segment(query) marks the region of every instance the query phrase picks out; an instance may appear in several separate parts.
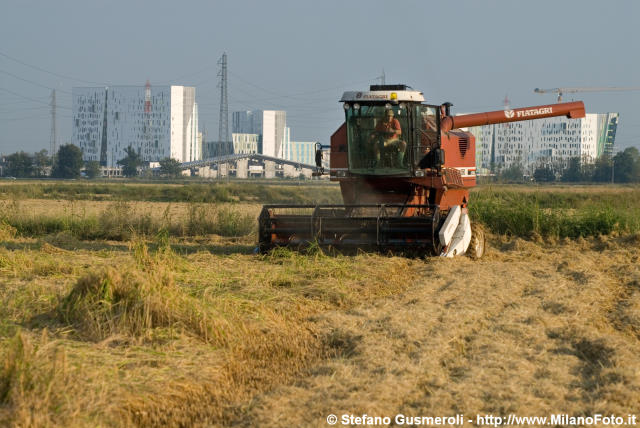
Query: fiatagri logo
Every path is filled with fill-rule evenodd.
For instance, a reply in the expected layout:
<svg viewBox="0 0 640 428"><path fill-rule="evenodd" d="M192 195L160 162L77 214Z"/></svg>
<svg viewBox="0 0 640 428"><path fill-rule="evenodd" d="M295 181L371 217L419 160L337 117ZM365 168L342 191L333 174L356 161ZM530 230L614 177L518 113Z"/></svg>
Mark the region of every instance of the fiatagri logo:
<svg viewBox="0 0 640 428"><path fill-rule="evenodd" d="M521 117L536 116L545 114L549 114L553 113L552 107L546 107L542 108L532 109L515 111L513 110L505 110L504 114L506 118L510 119L516 117L520 118Z"/></svg>

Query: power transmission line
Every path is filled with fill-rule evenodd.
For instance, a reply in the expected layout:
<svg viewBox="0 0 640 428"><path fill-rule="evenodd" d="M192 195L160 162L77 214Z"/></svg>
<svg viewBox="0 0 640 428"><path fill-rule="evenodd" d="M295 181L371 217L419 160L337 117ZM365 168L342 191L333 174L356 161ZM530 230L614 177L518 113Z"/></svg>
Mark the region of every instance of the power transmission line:
<svg viewBox="0 0 640 428"><path fill-rule="evenodd" d="M29 64L6 54L0 51L0 56L2 56L20 64L34 69L39 71L53 75L64 79L73 80L84 83L96 84L102 86L108 86L111 84L100 82L90 81L69 76L47 70L40 67Z"/></svg>
<svg viewBox="0 0 640 428"><path fill-rule="evenodd" d="M212 68L214 66L212 65L208 65L198 71L184 75L181 76L177 78L167 80L167 85L171 85L172 83L173 82L180 81L189 77L198 75ZM191 85L194 86L199 86L199 84L195 84L197 85ZM208 79L204 82L210 81L210 79Z"/></svg>
<svg viewBox="0 0 640 428"><path fill-rule="evenodd" d="M51 127L50 146L51 150L50 152L50 156L54 156L56 151L57 145L57 131L56 108L56 90L54 89L51 96Z"/></svg>
<svg viewBox="0 0 640 428"><path fill-rule="evenodd" d="M5 88L0 87L0 90L4 91L19 97L35 102L49 106L49 102L47 102L34 98L28 97L18 93L12 91ZM69 107L61 106L57 107L65 109L69 110L73 110Z"/></svg>
<svg viewBox="0 0 640 428"><path fill-rule="evenodd" d="M23 100L12 100L8 102L4 102L0 103L0 106L4 106L16 104L23 104L28 102L30 101L26 100L22 99ZM44 97L41 99L46 99L49 97Z"/></svg>
<svg viewBox="0 0 640 428"><path fill-rule="evenodd" d="M0 114L7 113L11 113L19 111L31 110L35 110L47 108L46 106L36 106L34 107L14 108L13 108L9 110L0 110Z"/></svg>
<svg viewBox="0 0 640 428"><path fill-rule="evenodd" d="M24 120L37 120L50 118L50 114L45 116L29 116L14 118L0 118L0 121L8 122ZM69 117L64 117L67 118L71 118Z"/></svg>
<svg viewBox="0 0 640 428"><path fill-rule="evenodd" d="M288 94L284 94L267 89L266 89L243 78L235 73L229 73L234 77L247 84L263 91L274 95L274 97L268 99L281 98L293 98L297 96L307 95L316 93L320 93L343 88L358 84L370 82L379 79L379 77L369 79L356 82L347 83L340 85L327 88L320 89L300 92L296 93Z"/></svg>
<svg viewBox="0 0 640 428"><path fill-rule="evenodd" d="M3 73L13 77L19 80L50 90L54 90L54 88L29 80L13 74L4 70L0 69L0 73ZM58 91L63 92L72 95L72 93L67 91L61 90Z"/></svg>

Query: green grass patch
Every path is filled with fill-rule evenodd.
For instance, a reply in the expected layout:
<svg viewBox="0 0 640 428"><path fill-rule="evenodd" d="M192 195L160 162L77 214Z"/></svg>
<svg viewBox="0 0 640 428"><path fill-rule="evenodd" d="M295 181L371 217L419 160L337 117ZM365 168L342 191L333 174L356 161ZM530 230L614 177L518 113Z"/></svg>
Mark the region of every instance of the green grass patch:
<svg viewBox="0 0 640 428"><path fill-rule="evenodd" d="M536 234L543 237L570 238L604 235L614 233L634 233L640 231L640 190L636 189L620 192L613 188L609 191L601 189L585 190L560 189L555 191L522 189L527 191L512 190L513 188L488 187L480 188L473 192L469 206L472 219L484 224L494 233L525 237L530 237Z"/></svg>
<svg viewBox="0 0 640 428"><path fill-rule="evenodd" d="M201 203L232 202L247 202L268 204L277 203L298 203L303 204L326 203L339 203L341 199L339 187L333 183L298 183L242 182L218 183L150 184L134 182L127 183L41 182L0 185L0 197L7 199L55 199L78 200L135 201L164 202L197 202Z"/></svg>

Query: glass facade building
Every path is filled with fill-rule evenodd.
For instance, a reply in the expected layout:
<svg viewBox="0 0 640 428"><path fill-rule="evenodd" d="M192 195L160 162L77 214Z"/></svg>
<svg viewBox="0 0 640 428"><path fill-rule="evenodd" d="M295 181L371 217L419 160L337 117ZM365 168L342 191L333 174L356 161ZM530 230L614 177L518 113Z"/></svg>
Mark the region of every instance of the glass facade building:
<svg viewBox="0 0 640 428"><path fill-rule="evenodd" d="M526 174L531 174L538 166L549 166L557 169L565 167L570 158L578 157L589 163L604 154L610 155L613 151L617 126L619 118L618 113L605 113L603 114L588 114L583 119L569 119L565 117L558 117L526 121L472 127L468 129L476 138L476 164L479 175L521 163Z"/></svg>
<svg viewBox="0 0 640 428"><path fill-rule="evenodd" d="M140 154L144 162L155 162L168 157L184 162L202 159L202 146L198 137L198 108L195 99L195 88L180 86L148 86L74 87L72 91L72 143L82 149L84 161L99 161L101 165L112 167L117 165L117 161L124 158L127 147L131 147Z"/></svg>

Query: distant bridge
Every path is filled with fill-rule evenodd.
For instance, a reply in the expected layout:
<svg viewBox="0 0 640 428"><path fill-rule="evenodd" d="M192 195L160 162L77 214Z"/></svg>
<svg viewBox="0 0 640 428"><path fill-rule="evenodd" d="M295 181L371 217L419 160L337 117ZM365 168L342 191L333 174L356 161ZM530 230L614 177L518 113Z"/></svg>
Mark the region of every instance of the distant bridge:
<svg viewBox="0 0 640 428"><path fill-rule="evenodd" d="M260 161L271 161L276 164L293 166L297 168L312 169L316 169L316 165L309 164L273 157L261 154L233 154L229 155L225 155L207 159L182 163L181 168L186 169L195 168L223 164L245 159Z"/></svg>

